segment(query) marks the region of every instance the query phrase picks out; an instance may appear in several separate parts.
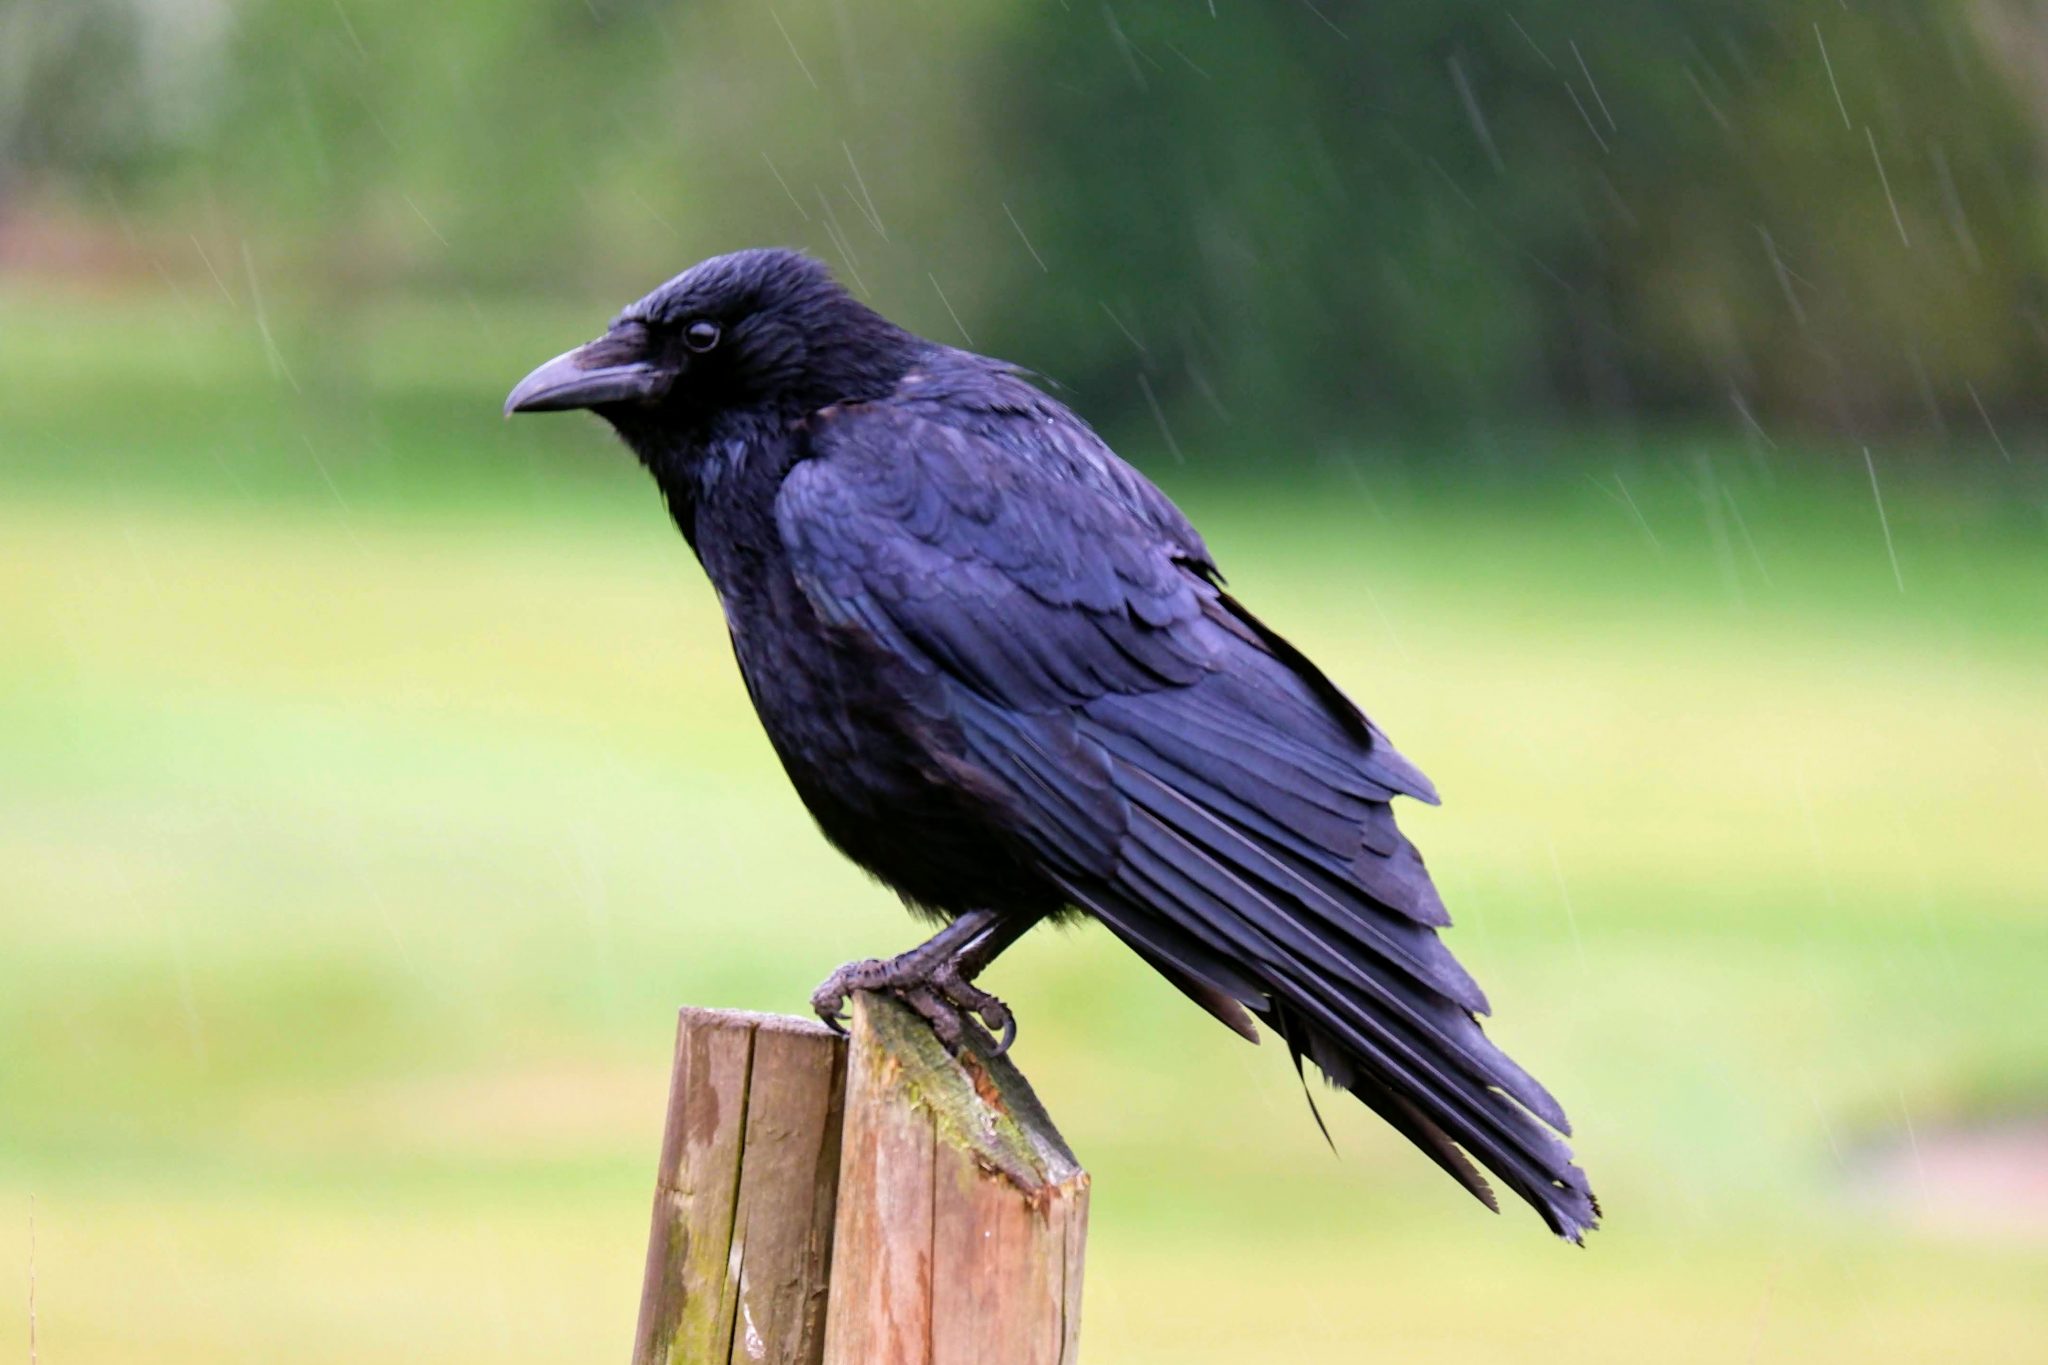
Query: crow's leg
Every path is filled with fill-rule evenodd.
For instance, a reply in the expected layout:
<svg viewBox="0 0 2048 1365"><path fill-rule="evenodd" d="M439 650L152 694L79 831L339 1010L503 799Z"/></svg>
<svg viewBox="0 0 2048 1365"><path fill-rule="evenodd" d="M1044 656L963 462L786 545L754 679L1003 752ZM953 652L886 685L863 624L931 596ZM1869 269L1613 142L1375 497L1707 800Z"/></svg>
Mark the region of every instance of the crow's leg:
<svg viewBox="0 0 2048 1365"><path fill-rule="evenodd" d="M998 1055L1007 1050L1016 1033L1015 1019L1003 1001L974 985L973 980L993 959L1033 925L1033 919L984 910L963 913L925 943L895 957L854 962L839 968L812 994L812 1006L822 1020L836 1030L843 1031L846 998L857 989L891 993L925 1019L948 1050L959 1051L966 1019L974 1015L990 1032L1000 1034L994 1049Z"/></svg>

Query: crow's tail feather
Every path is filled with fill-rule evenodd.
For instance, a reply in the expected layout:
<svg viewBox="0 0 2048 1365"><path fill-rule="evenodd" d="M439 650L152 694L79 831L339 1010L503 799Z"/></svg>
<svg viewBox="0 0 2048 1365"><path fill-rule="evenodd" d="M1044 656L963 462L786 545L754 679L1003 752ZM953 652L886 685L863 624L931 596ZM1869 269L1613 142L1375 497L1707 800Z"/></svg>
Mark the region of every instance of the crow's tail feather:
<svg viewBox="0 0 2048 1365"><path fill-rule="evenodd" d="M1217 996L1236 1001L1280 1035L1294 1056L1312 1061L1333 1083L1357 1096L1489 1208L1499 1208L1474 1159L1535 1209L1555 1233L1576 1243L1598 1223L1599 1207L1560 1133L1569 1127L1555 1099L1487 1039L1469 1009L1451 995L1465 979L1431 929L1421 941L1361 888L1348 890L1278 846L1174 790L1141 769L1119 765L1116 783L1133 807L1118 873L1112 884L1073 885L1074 898L1214 1014Z"/></svg>

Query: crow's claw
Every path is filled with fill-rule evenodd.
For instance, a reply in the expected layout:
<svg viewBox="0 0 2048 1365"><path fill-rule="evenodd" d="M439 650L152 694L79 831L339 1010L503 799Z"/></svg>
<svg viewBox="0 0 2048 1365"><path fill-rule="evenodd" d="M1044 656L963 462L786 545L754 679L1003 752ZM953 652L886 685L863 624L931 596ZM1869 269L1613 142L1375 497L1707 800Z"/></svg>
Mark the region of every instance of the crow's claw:
<svg viewBox="0 0 2048 1365"><path fill-rule="evenodd" d="M812 1009L826 1026L842 1036L846 1035L848 1019L846 1008L850 996L855 990L885 988L888 963L873 959L844 964L832 973L811 995Z"/></svg>
<svg viewBox="0 0 2048 1365"><path fill-rule="evenodd" d="M956 963L948 962L940 965L933 974L932 981L948 1002L964 1015L977 1016L985 1029L996 1037L991 1039L994 1056L1002 1056L1008 1049L1016 1036L1016 1023L1013 1014L1002 1000L967 980Z"/></svg>
<svg viewBox="0 0 2048 1365"><path fill-rule="evenodd" d="M967 1022L972 1017L988 1032L993 1055L1002 1056L1016 1038L1015 1018L1002 1000L972 984L958 962L917 948L890 960L868 959L844 965L831 974L811 996L812 1008L826 1025L842 1035L846 1032L846 1003L852 992L864 990L890 993L925 1020L947 1051L957 1057L965 1047Z"/></svg>

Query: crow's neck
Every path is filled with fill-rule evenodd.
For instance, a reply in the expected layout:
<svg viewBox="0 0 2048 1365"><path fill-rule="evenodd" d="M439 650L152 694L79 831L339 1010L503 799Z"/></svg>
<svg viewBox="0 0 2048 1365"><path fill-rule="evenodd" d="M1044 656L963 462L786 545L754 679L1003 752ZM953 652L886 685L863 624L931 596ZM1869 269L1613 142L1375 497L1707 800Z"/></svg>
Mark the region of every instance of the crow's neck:
<svg viewBox="0 0 2048 1365"><path fill-rule="evenodd" d="M796 419L779 408L749 407L711 413L687 425L656 432L621 432L654 479L680 532L702 558L700 523L706 516L731 517L735 509L758 503L758 512L767 513L781 480L797 457Z"/></svg>

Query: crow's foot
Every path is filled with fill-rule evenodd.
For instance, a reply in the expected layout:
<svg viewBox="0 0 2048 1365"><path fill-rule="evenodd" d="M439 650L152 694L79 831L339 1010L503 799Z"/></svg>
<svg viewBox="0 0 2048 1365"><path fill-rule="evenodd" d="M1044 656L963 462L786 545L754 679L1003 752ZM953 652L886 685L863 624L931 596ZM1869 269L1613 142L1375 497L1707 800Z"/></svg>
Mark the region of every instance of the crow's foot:
<svg viewBox="0 0 2048 1365"><path fill-rule="evenodd" d="M993 1055L1003 1056L1015 1040L1017 1027L1014 1015L1005 1002L977 986L965 976L957 960L941 964L932 980L945 1000L959 1012L977 1017L985 1028L995 1035Z"/></svg>
<svg viewBox="0 0 2048 1365"><path fill-rule="evenodd" d="M835 1031L845 1032L847 998L856 990L890 993L924 1019L947 1050L957 1055L965 1044L968 1021L975 1018L994 1038L994 1055L1005 1053L1017 1033L1014 1017L1003 1001L974 985L958 957L932 950L938 939L893 958L864 960L844 965L831 974L812 995L811 1003L818 1016Z"/></svg>

